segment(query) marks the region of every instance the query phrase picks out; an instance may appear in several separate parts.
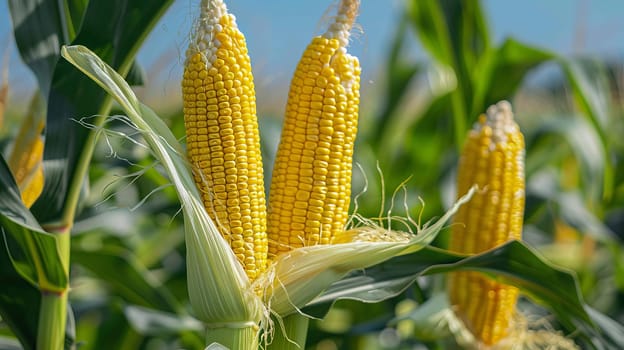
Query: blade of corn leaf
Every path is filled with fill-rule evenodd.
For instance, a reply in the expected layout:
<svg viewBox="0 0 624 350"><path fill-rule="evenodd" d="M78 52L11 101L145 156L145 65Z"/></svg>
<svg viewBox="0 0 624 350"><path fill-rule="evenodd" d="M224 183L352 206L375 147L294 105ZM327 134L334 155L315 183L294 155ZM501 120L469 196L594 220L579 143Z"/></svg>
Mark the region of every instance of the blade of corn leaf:
<svg viewBox="0 0 624 350"><path fill-rule="evenodd" d="M442 273L459 270L472 270L482 272L499 281L517 287L533 300L547 308L556 315L559 322L569 333L578 332L580 337L586 341L593 342L595 346L602 341L600 332L595 323L585 310L585 306L575 274L570 271L563 269L548 262L526 245L518 241L512 241L498 248L478 255L465 258L455 263L431 266L423 271L423 275ZM550 281L547 285L543 281Z"/></svg>
<svg viewBox="0 0 624 350"><path fill-rule="evenodd" d="M163 311L183 313L183 311L177 301L171 294L168 289L161 284L148 269L139 262L133 252L117 244L106 242L103 247L94 250L89 248L79 240L72 242L71 254L73 263L77 263L89 270L100 279L108 283L116 294L128 301L140 305Z"/></svg>
<svg viewBox="0 0 624 350"><path fill-rule="evenodd" d="M610 93L607 80L602 66L594 61L592 66L588 62L570 61L562 61L562 66L574 93L574 97L581 110L592 125L595 132L598 133L602 149L602 154L604 166L603 173L603 199L610 199L614 190L615 172L611 159L611 149L608 132L610 119L609 100Z"/></svg>
<svg viewBox="0 0 624 350"><path fill-rule="evenodd" d="M562 115L548 115L538 128L527 136L527 161L528 175L537 170L543 170L546 164L558 161L561 156L551 148L542 144L549 141L554 145L561 145L561 137L569 145L575 157L579 162L580 172L583 179L580 183L580 187L588 198L598 198L602 189L600 181L594 181L604 177L605 165L605 160L599 136L588 121L580 116ZM551 193L556 187L546 189ZM540 160L540 151L544 154Z"/></svg>
<svg viewBox="0 0 624 350"><path fill-rule="evenodd" d="M503 249L495 249L483 254L468 257L452 264L432 266L423 271L423 275L442 273L459 270L473 270L482 272L497 280L517 287L537 301L541 302L559 316L558 320L570 330L574 329L579 322L593 328L593 323L583 308L584 302L580 293L580 288L573 272L567 271L555 266L544 260L527 246L519 241L512 241L500 247L507 247ZM547 285L542 282L549 281Z"/></svg>
<svg viewBox="0 0 624 350"><path fill-rule="evenodd" d="M43 95L47 97L49 92L55 65L58 58L59 43L69 42L68 33L62 20L61 8L56 1L34 1L10 0L8 4L12 19L14 35L23 60L35 74L38 80L38 85Z"/></svg>
<svg viewBox="0 0 624 350"><path fill-rule="evenodd" d="M471 257L467 257L434 247L427 247L415 253L396 257L376 266L353 272L345 278L332 284L322 295L310 303L303 311L312 316L322 318L335 301L343 299L356 300L369 303L382 301L398 295L413 283L419 276L450 272L457 270L478 270L520 288L523 292L553 312L565 329L586 339L591 339L592 344L597 347L606 339L624 339L624 333L616 327L604 328L595 326L610 318L603 315L596 315L589 312L583 300L574 274L548 263L523 243L518 241L511 241L495 249ZM554 281L546 286L543 281Z"/></svg>
<svg viewBox="0 0 624 350"><path fill-rule="evenodd" d="M7 253L7 248L1 236L2 240L0 244L0 286L0 315L3 321L13 333L20 341L24 349L29 350L35 349L36 344L38 321L38 317L41 295L40 291L22 277L15 269ZM0 348L5 348L0 344Z"/></svg>
<svg viewBox="0 0 624 350"><path fill-rule="evenodd" d="M155 310L148 308L132 305L125 307L123 311L128 321L140 334L161 336L167 334L176 335L183 331L203 331L203 325L198 320L188 316L184 316Z"/></svg>
<svg viewBox="0 0 624 350"><path fill-rule="evenodd" d="M260 300L250 291L248 278L227 243L219 233L215 225L205 212L200 194L195 186L189 166L183 155L182 148L171 132L158 116L146 106L140 103L124 79L89 50L82 46L65 46L62 50L62 56L101 86L107 92L113 96L147 141L151 150L167 172L178 193L182 206L185 223L189 293L196 316L205 322L258 321L260 317Z"/></svg>
<svg viewBox="0 0 624 350"><path fill-rule="evenodd" d="M410 1L407 11L412 20L413 26L424 48L439 62L453 69L457 77L458 87L450 93L451 106L453 113L454 130L456 146L461 148L467 129L467 121L471 120L469 112L473 92L472 82L476 73L475 67L483 55L490 50L490 42L487 25L478 2L469 2L453 0L444 2Z"/></svg>
<svg viewBox="0 0 624 350"><path fill-rule="evenodd" d="M396 27L396 31L392 39L391 46L388 57L388 63L386 67L386 73L388 77L388 84L387 93L375 128L370 131L376 136L371 138L380 144L383 136L389 134L386 130L388 125L392 124L393 118L398 119L398 114L394 113L408 90L407 88L413 77L417 75L423 68L421 64L413 63L406 63L401 55L405 49L406 38L408 31L408 18L404 14Z"/></svg>
<svg viewBox="0 0 624 350"><path fill-rule="evenodd" d="M68 277L65 273L60 258L56 237L43 231L28 209L24 207L19 192L12 175L4 159L0 157L0 227L6 236L7 243L10 243L8 252L2 252L8 254L15 268L28 282L41 289L52 292L62 292L66 290L68 282ZM16 244L20 249L14 249Z"/></svg>
<svg viewBox="0 0 624 350"><path fill-rule="evenodd" d="M397 306L397 316L389 322L389 324L400 328L402 322L411 323L414 329L414 333L417 338L422 340L433 341L441 339L453 334L458 342L469 344L474 342L474 338L452 309L447 296L445 293L437 293L423 303L406 312L401 313L401 311Z"/></svg>
<svg viewBox="0 0 624 350"><path fill-rule="evenodd" d="M556 213L564 219L566 223L600 241L607 242L617 239L617 235L588 209L583 199L584 197L580 191L564 191L559 188L557 174L546 169L531 176L527 186L527 194L550 204L555 204Z"/></svg>
<svg viewBox="0 0 624 350"><path fill-rule="evenodd" d="M470 116L478 116L488 106L502 100L510 100L528 72L532 69L544 62L553 59L555 56L550 52L530 46L524 44L512 38L508 38L500 46L485 53L475 70L475 75L479 78L474 80L474 95Z"/></svg>
<svg viewBox="0 0 624 350"><path fill-rule="evenodd" d="M585 309L600 330L601 331L603 344L605 348L614 350L619 349L624 349L624 326L596 310L586 305Z"/></svg>

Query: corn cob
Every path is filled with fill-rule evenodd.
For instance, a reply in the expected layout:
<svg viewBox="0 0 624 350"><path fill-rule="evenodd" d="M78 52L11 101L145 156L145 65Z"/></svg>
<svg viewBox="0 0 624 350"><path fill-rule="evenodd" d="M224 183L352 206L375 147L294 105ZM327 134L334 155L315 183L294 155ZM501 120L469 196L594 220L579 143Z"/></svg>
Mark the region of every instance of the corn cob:
<svg viewBox="0 0 624 350"><path fill-rule="evenodd" d="M267 248L266 227L266 211L263 172L256 112L255 91L250 61L244 36L238 29L234 16L228 13L225 4L218 0L203 0L201 20L187 53L182 84L187 147L188 156L193 167L195 181L202 194L205 207L245 269L249 278L253 279L263 271L266 265Z"/></svg>
<svg viewBox="0 0 624 350"><path fill-rule="evenodd" d="M476 184L480 189L468 204L460 208L454 219L450 244L450 250L461 253L474 254L494 248L512 239L521 239L525 192L524 191L524 142L522 134L514 121L510 105L506 100L488 108L487 115L482 115L469 135L460 158L458 173L458 194L463 194ZM487 345L495 344L508 334L512 317L514 313L518 290L514 287L499 283L476 272L458 272L451 274L449 281L449 292L450 300L456 311L480 342Z"/></svg>
<svg viewBox="0 0 624 350"><path fill-rule="evenodd" d="M330 244L336 233L343 231L348 217L350 193L353 149L358 117L360 68L358 59L346 52L350 30L357 13L359 1L343 1L334 22L323 35L315 37L306 49L294 73L289 92L284 124L273 171L269 197L268 220L269 257L298 247L320 244Z"/></svg>
<svg viewBox="0 0 624 350"><path fill-rule="evenodd" d="M26 117L22 123L8 161L9 167L20 190L22 201L26 207L30 208L42 192L44 181L44 177L42 163L43 158L44 142L42 134L45 125L45 121L41 97L37 94L32 98L28 113Z"/></svg>

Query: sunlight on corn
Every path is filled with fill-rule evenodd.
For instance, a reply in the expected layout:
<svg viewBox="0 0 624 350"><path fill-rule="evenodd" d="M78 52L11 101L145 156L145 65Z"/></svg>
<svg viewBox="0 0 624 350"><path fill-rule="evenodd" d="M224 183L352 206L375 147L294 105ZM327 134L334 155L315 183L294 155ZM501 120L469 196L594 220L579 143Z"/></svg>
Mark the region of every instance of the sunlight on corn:
<svg viewBox="0 0 624 350"><path fill-rule="evenodd" d="M481 115L467 139L460 158L458 172L458 193L461 194L475 184L479 189L469 203L460 209L454 219L449 249L459 253L476 254L496 247L512 239L521 239L525 195L524 170L524 142L522 134L514 120L509 102L503 101L488 108L486 115ZM448 284L450 301L456 311L479 341L486 345L492 345L506 337L510 329L518 293L518 288L499 283L477 272L457 272L450 275Z"/></svg>
<svg viewBox="0 0 624 350"><path fill-rule="evenodd" d="M45 126L45 113L42 98L37 92L31 100L27 114L22 123L8 160L8 164L13 174L20 191L23 203L26 207L30 208L42 192L44 183L43 164L42 166L44 145L43 135L43 130Z"/></svg>

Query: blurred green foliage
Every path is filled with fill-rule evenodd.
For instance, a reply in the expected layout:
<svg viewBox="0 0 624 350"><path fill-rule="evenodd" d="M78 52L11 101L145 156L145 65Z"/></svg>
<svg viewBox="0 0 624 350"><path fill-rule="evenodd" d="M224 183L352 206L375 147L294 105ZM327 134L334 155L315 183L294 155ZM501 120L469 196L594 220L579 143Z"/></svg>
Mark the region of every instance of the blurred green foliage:
<svg viewBox="0 0 624 350"><path fill-rule="evenodd" d="M355 157L363 172L354 174L354 195L367 185L367 191L357 198L357 213L383 220L390 215L408 215L425 220L441 215L455 198L455 170L458 152L471 125L488 106L502 99L511 100L526 139L527 201L524 236L537 252L515 242L477 258L494 277L505 275L533 298L521 301L521 310L534 315L556 314L552 326L590 348L596 342L609 349L623 348L624 297L624 168L623 115L622 62L606 62L597 57L562 57L511 38L495 44L479 1L450 0L432 1L408 0L388 51L384 75L386 87L375 91L379 95L379 109L363 110ZM114 2L94 1L62 1L68 14L63 28L55 1L40 1L58 15L41 24L37 15L16 22L15 35L24 60L37 75L41 90L48 96L48 127L46 137L46 190L31 213L43 226L68 215L66 204L74 195L78 207L71 238L71 284L69 334L75 330L75 340L66 348L95 349L203 349L203 328L191 316L186 289L185 247L179 204L164 174L130 126L114 118L101 130L102 118L89 116L109 113L111 105L103 93L66 63L57 59L61 43L83 43L140 84L142 69L132 62L137 46L171 1L149 1L142 4L119 0ZM307 349L410 349L420 345L433 350L458 346L452 335L458 336L447 306L437 298L443 293L443 271L470 265L472 261L431 249L433 255L419 265L427 253L394 259L379 267L354 273L326 292L346 290L351 299L373 301L341 287L378 283L382 298L372 305L353 300L338 300L324 321L311 322ZM25 348L32 348L39 292L11 267L9 256L3 252L0 279L0 309L6 328L0 329L0 348L15 346L16 336ZM59 35L57 49L42 61L28 56L28 48L41 41L24 29L34 26ZM559 72L558 78L542 86L522 87L527 75L546 62ZM162 116L176 135L184 135L180 105L176 112ZM277 120L261 119L262 138L269 141L280 128ZM415 37L430 57L425 62L409 59ZM305 310L313 315L324 316L330 301L322 299ZM76 170L91 155L82 152L98 135L99 140L86 169ZM268 177L274 152L266 141L263 153ZM575 272L559 274L537 256L541 256ZM70 183L81 183L86 171L88 179L78 193L69 193ZM602 329L599 340L589 339L592 321ZM587 304L578 304L577 283ZM434 246L445 247L445 235L441 235ZM562 294L539 290L540 283ZM392 196L405 183L405 195ZM400 212L405 200L410 205L407 213ZM119 22L102 24L112 17ZM588 328L573 334L574 327Z"/></svg>

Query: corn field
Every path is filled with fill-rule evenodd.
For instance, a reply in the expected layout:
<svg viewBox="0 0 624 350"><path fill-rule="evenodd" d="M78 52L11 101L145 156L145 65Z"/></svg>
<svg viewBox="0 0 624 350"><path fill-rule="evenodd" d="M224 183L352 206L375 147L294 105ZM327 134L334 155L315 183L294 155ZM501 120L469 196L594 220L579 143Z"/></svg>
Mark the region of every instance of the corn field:
<svg viewBox="0 0 624 350"><path fill-rule="evenodd" d="M357 0L336 0L325 13L305 14L320 29L294 50L300 58L284 91L269 91L261 81L243 24L229 6L239 0L193 0L191 33L184 33L181 76L173 76L182 96L150 106L141 91L150 86L150 77L136 56L173 0L7 0L15 43L23 64L36 78L37 88L32 96L12 97L7 59L0 68L0 349L316 349L624 349L624 146L623 63L595 56L569 57L510 37L497 42L481 1L403 1L397 21L393 22L378 81L365 82L366 69L353 47L362 45L356 34L380 29L359 26L358 15L370 2ZM270 115L257 94L284 96L278 115ZM547 82L527 84L527 77L546 66L559 72Z"/></svg>

